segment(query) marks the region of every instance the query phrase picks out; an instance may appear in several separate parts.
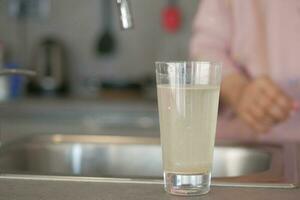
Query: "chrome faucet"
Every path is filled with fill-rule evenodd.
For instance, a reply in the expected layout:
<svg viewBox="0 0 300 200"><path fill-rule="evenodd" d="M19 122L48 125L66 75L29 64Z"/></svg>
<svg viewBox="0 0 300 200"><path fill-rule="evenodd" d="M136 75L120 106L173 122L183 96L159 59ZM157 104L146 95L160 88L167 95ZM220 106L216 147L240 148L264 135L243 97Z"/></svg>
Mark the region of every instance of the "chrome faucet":
<svg viewBox="0 0 300 200"><path fill-rule="evenodd" d="M130 0L117 0L117 3L120 17L121 23L122 28L125 30L132 29L134 27L133 16L132 14Z"/></svg>

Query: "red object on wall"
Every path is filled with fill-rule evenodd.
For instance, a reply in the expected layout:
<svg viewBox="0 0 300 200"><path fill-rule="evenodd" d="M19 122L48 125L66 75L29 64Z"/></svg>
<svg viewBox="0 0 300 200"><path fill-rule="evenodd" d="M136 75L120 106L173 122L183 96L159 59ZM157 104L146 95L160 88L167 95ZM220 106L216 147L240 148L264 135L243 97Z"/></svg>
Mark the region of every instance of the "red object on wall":
<svg viewBox="0 0 300 200"><path fill-rule="evenodd" d="M162 24L165 30L168 32L174 33L178 31L181 25L181 17L182 19L181 13L178 7L174 5L175 6L169 6L165 9L163 10L162 15Z"/></svg>

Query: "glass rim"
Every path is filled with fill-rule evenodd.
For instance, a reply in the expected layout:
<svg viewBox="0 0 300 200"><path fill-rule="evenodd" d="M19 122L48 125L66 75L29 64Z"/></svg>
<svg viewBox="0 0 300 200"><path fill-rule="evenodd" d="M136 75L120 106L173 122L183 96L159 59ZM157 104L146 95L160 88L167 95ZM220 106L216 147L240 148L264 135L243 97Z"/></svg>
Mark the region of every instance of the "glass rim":
<svg viewBox="0 0 300 200"><path fill-rule="evenodd" d="M169 67L169 65L174 65L171 67L178 67L184 65L196 65L209 64L209 68L215 68L221 70L222 70L222 64L221 62L205 60L200 60L202 61L156 61L155 63L156 69L157 69L163 65L168 65L164 67Z"/></svg>
<svg viewBox="0 0 300 200"><path fill-rule="evenodd" d="M208 63L220 65L222 64L221 62L210 60L193 60L189 61L180 60L176 61L156 61L155 64L179 64L190 63L188 64L197 63Z"/></svg>
<svg viewBox="0 0 300 200"><path fill-rule="evenodd" d="M165 64L201 64L208 63L212 65L218 66L222 66L222 63L221 62L213 61L205 60L202 60L198 61L156 61L155 63L156 65Z"/></svg>

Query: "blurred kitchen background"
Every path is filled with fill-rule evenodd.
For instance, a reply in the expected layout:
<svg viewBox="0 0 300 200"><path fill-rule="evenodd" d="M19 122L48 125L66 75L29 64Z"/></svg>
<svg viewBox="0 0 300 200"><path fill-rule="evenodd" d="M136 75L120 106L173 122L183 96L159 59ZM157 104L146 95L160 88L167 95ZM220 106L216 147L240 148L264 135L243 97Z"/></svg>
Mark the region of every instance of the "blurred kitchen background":
<svg viewBox="0 0 300 200"><path fill-rule="evenodd" d="M0 68L22 68L38 70L39 74L34 79L26 79L16 76L8 78L0 78L0 99L1 103L0 110L1 141L8 140L22 134L104 134L142 134L152 136L159 136L154 71L154 61L179 60L188 60L188 48L193 18L199 5L199 0L193 0L188 3L184 0L157 0L145 1L131 0L135 26L133 30L125 31L121 30L116 2L111 0L0 0ZM176 5L178 10L167 9L168 5Z"/></svg>

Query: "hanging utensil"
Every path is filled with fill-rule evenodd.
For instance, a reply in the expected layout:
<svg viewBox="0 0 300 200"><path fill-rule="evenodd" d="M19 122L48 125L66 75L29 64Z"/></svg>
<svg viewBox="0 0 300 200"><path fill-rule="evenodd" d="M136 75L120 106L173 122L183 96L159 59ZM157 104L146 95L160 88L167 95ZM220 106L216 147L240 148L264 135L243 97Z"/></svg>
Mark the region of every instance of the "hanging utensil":
<svg viewBox="0 0 300 200"><path fill-rule="evenodd" d="M101 0L102 13L102 17L101 19L103 23L103 29L99 39L97 42L96 47L96 52L100 55L108 55L114 53L114 52L116 48L116 42L113 33L113 24L112 15L113 17L112 9L112 5L111 0Z"/></svg>
<svg viewBox="0 0 300 200"><path fill-rule="evenodd" d="M178 0L168 0L168 3L162 13L162 23L163 27L167 32L174 33L178 32L179 28L180 30L182 19L182 14L178 4Z"/></svg>

